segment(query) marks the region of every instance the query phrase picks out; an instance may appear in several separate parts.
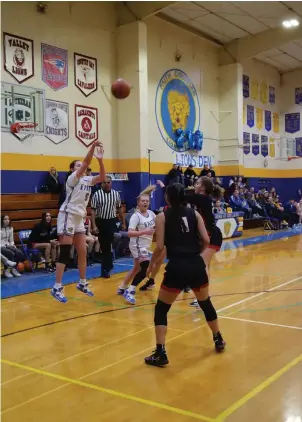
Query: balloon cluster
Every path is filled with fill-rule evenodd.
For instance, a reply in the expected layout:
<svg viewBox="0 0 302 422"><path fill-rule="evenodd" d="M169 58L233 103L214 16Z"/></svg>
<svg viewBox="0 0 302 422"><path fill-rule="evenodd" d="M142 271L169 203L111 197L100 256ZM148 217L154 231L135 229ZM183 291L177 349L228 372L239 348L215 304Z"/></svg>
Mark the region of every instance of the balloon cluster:
<svg viewBox="0 0 302 422"><path fill-rule="evenodd" d="M203 146L203 134L200 130L196 130L195 133L191 133L193 132L189 130L184 131L181 129L177 129L175 133L176 135L176 146L180 149L184 147L184 144L187 140L189 149L192 150L201 151Z"/></svg>

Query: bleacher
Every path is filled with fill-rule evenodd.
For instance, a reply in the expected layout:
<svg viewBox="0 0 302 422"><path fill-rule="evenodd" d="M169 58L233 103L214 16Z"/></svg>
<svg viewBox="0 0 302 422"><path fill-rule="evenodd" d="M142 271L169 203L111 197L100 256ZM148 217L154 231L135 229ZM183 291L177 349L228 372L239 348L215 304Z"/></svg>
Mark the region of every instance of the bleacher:
<svg viewBox="0 0 302 422"><path fill-rule="evenodd" d="M58 208L58 195L46 193L28 194L9 194L1 195L1 209L2 215L6 214L10 217L11 225L14 229L14 240L16 245L20 244L18 232L22 230L31 230L35 224L41 221L41 216L43 212L50 212L52 216L52 225L56 227Z"/></svg>

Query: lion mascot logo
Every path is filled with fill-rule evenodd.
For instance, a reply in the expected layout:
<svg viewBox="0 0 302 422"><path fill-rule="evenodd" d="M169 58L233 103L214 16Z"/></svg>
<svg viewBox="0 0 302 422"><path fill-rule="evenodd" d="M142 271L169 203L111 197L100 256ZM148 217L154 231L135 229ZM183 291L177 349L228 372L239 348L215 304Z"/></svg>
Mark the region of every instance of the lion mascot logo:
<svg viewBox="0 0 302 422"><path fill-rule="evenodd" d="M170 90L168 94L168 107L170 118L172 125L172 131L174 132L178 129L186 130L188 117L189 117L190 110L189 99L187 94L180 93L174 90Z"/></svg>

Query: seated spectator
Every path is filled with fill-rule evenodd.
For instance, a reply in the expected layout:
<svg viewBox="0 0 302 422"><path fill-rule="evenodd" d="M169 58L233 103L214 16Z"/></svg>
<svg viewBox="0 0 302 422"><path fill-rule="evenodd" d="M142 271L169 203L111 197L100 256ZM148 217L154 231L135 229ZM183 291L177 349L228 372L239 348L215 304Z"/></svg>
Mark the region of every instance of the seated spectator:
<svg viewBox="0 0 302 422"><path fill-rule="evenodd" d="M299 216L297 212L297 203L294 199L290 199L285 205L284 209L285 211L289 216L289 223L290 227L295 224L297 224L299 220Z"/></svg>
<svg viewBox="0 0 302 422"><path fill-rule="evenodd" d="M301 225L302 223L302 197L299 202L297 204L297 213L299 217L299 225Z"/></svg>
<svg viewBox="0 0 302 422"><path fill-rule="evenodd" d="M239 188L245 188L246 184L243 180L244 179L240 176L238 179L238 184Z"/></svg>
<svg viewBox="0 0 302 422"><path fill-rule="evenodd" d="M97 236L92 235L91 232L91 221L89 217L86 217L86 219L84 219L84 224L86 232L86 242L88 250L87 251L87 255L88 261L91 260L95 261L94 256L95 258L95 254L99 254L100 252L100 244Z"/></svg>
<svg viewBox="0 0 302 422"><path fill-rule="evenodd" d="M232 209L236 212L236 211L240 211L244 212L245 219L246 218L251 218L252 212L251 208L249 208L246 200L244 199L242 200L239 196L239 191L237 190L235 190L233 195L230 197L230 201L229 202Z"/></svg>
<svg viewBox="0 0 302 422"><path fill-rule="evenodd" d="M187 168L184 173L184 177L185 187L192 186L194 185L195 178L197 178L197 176L194 170L193 171L193 166L191 163Z"/></svg>
<svg viewBox="0 0 302 422"><path fill-rule="evenodd" d="M166 181L165 185L167 186L170 184L176 183L180 183L181 175L180 171L178 169L179 166L176 164L174 164L172 168L169 172L167 176L166 177Z"/></svg>
<svg viewBox="0 0 302 422"><path fill-rule="evenodd" d="M60 193L61 189L61 183L60 185L58 174L55 168L53 167L51 167L46 179L46 184L48 192L53 193L55 194Z"/></svg>
<svg viewBox="0 0 302 422"><path fill-rule="evenodd" d="M269 195L268 197L267 210L269 216L273 218L275 218L281 221L281 223L283 226L287 226L288 225L289 217L284 211L284 209L280 204L276 205L272 196Z"/></svg>
<svg viewBox="0 0 302 422"><path fill-rule="evenodd" d="M10 224L10 220L8 215L2 215L1 222L1 254L11 262L16 262L17 264L20 262L24 262L25 258L22 252L15 246L13 228ZM14 268L12 268L11 272L13 276L20 276L19 272Z"/></svg>
<svg viewBox="0 0 302 422"><path fill-rule="evenodd" d="M13 278L13 273L11 272L17 264L16 262L13 262L9 260L3 255L1 253L1 262L4 268L3 275L6 278ZM18 277L22 275L18 272L14 275Z"/></svg>
<svg viewBox="0 0 302 422"><path fill-rule="evenodd" d="M214 170L209 167L209 165L205 164L203 169L202 169L200 173L200 177L205 176L209 177L208 175L208 173L211 173L211 176L210 177L215 177L216 175Z"/></svg>
<svg viewBox="0 0 302 422"><path fill-rule="evenodd" d="M221 202L220 200L216 200L215 205L213 208L213 213L216 214L224 214L226 211L224 207L223 207Z"/></svg>
<svg viewBox="0 0 302 422"><path fill-rule="evenodd" d="M41 221L34 226L29 237L28 242L31 247L35 249L44 250L45 252L45 272L55 272L55 263L59 253L59 242L53 238L51 221L52 219L51 214L45 211L42 215ZM50 257L52 257L52 261L51 263Z"/></svg>
<svg viewBox="0 0 302 422"><path fill-rule="evenodd" d="M249 194L247 201L250 208L252 209L253 217L256 218L264 217L265 216L265 212L264 211L259 203L256 199L255 194L251 193L253 194Z"/></svg>

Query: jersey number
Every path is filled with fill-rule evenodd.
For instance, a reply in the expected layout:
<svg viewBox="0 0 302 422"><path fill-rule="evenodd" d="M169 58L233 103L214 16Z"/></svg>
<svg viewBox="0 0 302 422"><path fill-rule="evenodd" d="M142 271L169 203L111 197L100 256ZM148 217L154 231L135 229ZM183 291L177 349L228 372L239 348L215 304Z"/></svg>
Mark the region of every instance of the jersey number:
<svg viewBox="0 0 302 422"><path fill-rule="evenodd" d="M186 230L184 231L189 232L189 227L187 217L182 217L182 219L184 223L185 228Z"/></svg>

